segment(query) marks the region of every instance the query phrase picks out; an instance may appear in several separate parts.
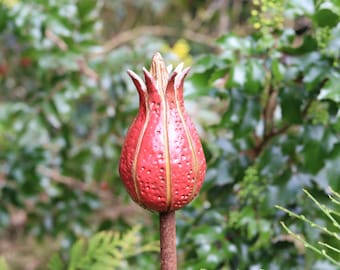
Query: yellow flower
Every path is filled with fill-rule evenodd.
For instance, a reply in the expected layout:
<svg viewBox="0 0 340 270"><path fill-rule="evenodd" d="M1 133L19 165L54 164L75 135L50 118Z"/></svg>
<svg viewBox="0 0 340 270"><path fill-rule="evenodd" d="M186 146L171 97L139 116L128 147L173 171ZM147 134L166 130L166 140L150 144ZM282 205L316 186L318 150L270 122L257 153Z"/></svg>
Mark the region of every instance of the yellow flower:
<svg viewBox="0 0 340 270"><path fill-rule="evenodd" d="M261 26L262 25L258 22L257 22L253 24L253 26L255 29L259 29Z"/></svg>
<svg viewBox="0 0 340 270"><path fill-rule="evenodd" d="M11 8L16 5L19 1L20 0L0 0L0 3L2 3L8 7Z"/></svg>
<svg viewBox="0 0 340 270"><path fill-rule="evenodd" d="M173 65L177 65L180 63L182 63L186 65L191 65L192 61L192 57L190 54L190 47L189 43L185 40L184 39L180 39L175 42L175 43L171 48L168 44L163 45L162 50L163 53L170 54L170 61L169 63Z"/></svg>
<svg viewBox="0 0 340 270"><path fill-rule="evenodd" d="M180 59L183 59L187 57L189 53L190 49L190 47L186 40L182 39L179 39L174 45L172 49L172 52L177 55Z"/></svg>

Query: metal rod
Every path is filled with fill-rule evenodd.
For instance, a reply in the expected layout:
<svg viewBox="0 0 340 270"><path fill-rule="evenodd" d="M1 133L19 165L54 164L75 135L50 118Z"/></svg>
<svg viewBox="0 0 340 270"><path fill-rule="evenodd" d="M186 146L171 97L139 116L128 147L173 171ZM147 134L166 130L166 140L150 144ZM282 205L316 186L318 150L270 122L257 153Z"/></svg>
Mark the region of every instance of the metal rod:
<svg viewBox="0 0 340 270"><path fill-rule="evenodd" d="M161 270L177 270L177 266L176 243L176 226L175 211L170 211L172 212L160 213L160 242Z"/></svg>

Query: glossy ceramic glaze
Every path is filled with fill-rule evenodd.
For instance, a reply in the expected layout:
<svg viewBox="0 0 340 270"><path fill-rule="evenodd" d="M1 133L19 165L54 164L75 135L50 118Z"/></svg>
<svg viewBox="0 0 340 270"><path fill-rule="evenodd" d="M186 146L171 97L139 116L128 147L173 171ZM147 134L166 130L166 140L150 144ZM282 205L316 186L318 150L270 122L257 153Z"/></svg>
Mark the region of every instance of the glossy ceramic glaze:
<svg viewBox="0 0 340 270"><path fill-rule="evenodd" d="M139 111L127 134L122 151L119 167L120 175L128 192L134 201L146 209L161 212L173 211L181 208L190 202L198 194L205 176L206 164L204 155L198 134L192 122L185 111L183 96L183 87L184 79L189 71L189 68L182 70L182 65L178 66L170 76L160 54L156 53L152 60L150 72L144 69L145 82L132 71L127 71L137 89L140 99L140 106Z"/></svg>

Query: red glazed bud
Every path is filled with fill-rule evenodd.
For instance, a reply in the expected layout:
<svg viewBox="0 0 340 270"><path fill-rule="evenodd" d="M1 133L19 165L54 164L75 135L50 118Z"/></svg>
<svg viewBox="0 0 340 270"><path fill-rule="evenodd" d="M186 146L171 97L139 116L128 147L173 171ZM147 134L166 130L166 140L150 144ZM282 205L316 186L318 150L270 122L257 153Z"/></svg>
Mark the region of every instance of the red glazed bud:
<svg viewBox="0 0 340 270"><path fill-rule="evenodd" d="M184 79L191 68L182 69L182 65L179 65L170 76L160 54L156 53L152 60L150 72L144 69L145 83L140 77L130 70L128 72L136 87L140 98L140 106L138 114L128 131L122 151L119 168L120 175L128 192L134 201L146 209L162 212L174 211L181 208L193 200L198 193L203 182L206 170L206 162L198 134L184 107L183 92Z"/></svg>

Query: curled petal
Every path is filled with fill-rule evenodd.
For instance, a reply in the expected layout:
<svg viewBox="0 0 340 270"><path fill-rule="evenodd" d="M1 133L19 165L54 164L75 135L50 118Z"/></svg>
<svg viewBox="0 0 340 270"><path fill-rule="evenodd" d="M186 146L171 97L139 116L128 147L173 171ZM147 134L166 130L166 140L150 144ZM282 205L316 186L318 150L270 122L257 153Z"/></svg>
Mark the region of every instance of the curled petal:
<svg viewBox="0 0 340 270"><path fill-rule="evenodd" d="M151 74L147 69L143 68L144 78L145 76L145 81L147 89L147 92L151 94L156 92L157 94L158 92L156 82Z"/></svg>
<svg viewBox="0 0 340 270"><path fill-rule="evenodd" d="M177 75L175 79L175 83L174 85L175 89L183 88L184 80L188 73L189 73L190 69L190 67L186 67L188 68L185 68L182 72Z"/></svg>
<svg viewBox="0 0 340 270"><path fill-rule="evenodd" d="M184 63L180 63L175 69L174 72L179 73L177 74L181 73L182 69L183 70Z"/></svg>
<svg viewBox="0 0 340 270"><path fill-rule="evenodd" d="M143 80L135 73L131 70L128 70L127 72L136 87L136 88L140 95L143 94L140 92L146 92L146 86Z"/></svg>
<svg viewBox="0 0 340 270"><path fill-rule="evenodd" d="M172 71L173 67L173 66L171 64L167 66L167 71L169 75Z"/></svg>

